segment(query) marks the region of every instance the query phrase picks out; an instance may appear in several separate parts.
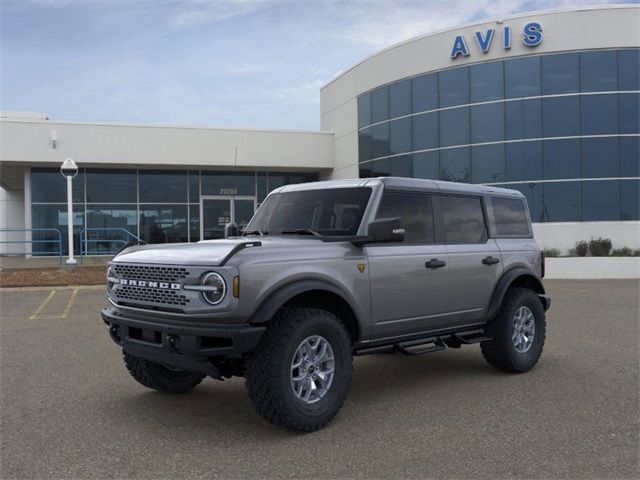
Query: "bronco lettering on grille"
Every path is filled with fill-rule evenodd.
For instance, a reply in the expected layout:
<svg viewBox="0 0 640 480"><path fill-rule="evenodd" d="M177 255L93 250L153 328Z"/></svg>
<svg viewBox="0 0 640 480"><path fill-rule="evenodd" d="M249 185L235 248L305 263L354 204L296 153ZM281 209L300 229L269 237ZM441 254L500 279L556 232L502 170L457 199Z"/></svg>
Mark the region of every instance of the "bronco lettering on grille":
<svg viewBox="0 0 640 480"><path fill-rule="evenodd" d="M120 285L133 286L143 287L164 289L177 290L181 290L181 284L177 283L158 282L154 281L136 280L122 278L119 283Z"/></svg>

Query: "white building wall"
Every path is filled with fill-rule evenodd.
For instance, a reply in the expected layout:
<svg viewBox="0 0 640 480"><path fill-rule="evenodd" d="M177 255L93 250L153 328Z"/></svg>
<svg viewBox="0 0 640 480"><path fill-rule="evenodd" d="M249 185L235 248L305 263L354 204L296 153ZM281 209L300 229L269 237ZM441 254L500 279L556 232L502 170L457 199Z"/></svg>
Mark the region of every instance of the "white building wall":
<svg viewBox="0 0 640 480"><path fill-rule="evenodd" d="M0 230L5 229L25 229L24 206L24 191L20 190L6 190L0 186ZM3 243L9 241L24 240L25 236L24 232L4 232L0 231L0 254L13 253L25 253L25 244L21 243Z"/></svg>

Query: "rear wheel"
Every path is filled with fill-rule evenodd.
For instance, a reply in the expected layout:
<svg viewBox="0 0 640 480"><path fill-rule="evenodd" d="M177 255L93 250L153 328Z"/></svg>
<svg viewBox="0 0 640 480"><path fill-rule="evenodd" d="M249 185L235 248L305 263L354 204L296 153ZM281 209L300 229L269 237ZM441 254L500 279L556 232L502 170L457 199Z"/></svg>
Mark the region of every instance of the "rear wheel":
<svg viewBox="0 0 640 480"><path fill-rule="evenodd" d="M332 313L320 309L295 307L281 309L270 323L248 366L246 374L246 386L249 397L257 412L272 423L299 431L312 431L320 429L330 422L340 409L347 395L351 383L352 363L351 344L349 336L342 322Z"/></svg>
<svg viewBox="0 0 640 480"><path fill-rule="evenodd" d="M526 288L515 287L510 289L505 296L502 306L496 318L489 323L486 329L486 334L492 339L481 343L482 354L488 363L495 368L504 371L520 373L526 372L532 369L538 361L543 351L546 331L546 321L543 307L536 293Z"/></svg>
<svg viewBox="0 0 640 480"><path fill-rule="evenodd" d="M136 381L146 387L156 390L169 393L183 393L190 390L199 384L205 376L202 374L175 369L161 365L133 355L124 351L123 353L125 364L129 372Z"/></svg>

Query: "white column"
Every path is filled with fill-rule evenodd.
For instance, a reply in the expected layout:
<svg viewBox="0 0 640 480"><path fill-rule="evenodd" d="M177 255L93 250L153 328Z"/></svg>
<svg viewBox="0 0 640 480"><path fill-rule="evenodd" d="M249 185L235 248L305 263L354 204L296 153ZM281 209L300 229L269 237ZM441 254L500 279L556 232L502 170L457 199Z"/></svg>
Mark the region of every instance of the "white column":
<svg viewBox="0 0 640 480"><path fill-rule="evenodd" d="M74 257L73 230L73 209L72 184L73 176L66 176L67 184L67 210L68 232L68 244L69 256L65 263L68 265L76 265L77 261Z"/></svg>

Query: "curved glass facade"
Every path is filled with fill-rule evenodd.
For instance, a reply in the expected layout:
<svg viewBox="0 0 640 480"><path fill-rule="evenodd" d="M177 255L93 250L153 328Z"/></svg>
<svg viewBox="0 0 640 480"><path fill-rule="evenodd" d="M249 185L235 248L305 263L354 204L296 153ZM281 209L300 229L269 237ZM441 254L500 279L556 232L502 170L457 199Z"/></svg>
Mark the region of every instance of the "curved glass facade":
<svg viewBox="0 0 640 480"><path fill-rule="evenodd" d="M640 74L640 49L586 51L521 57L452 68L398 81L358 96L359 167L360 177L403 176L497 185L519 190L526 195L534 222L640 220Z"/></svg>

